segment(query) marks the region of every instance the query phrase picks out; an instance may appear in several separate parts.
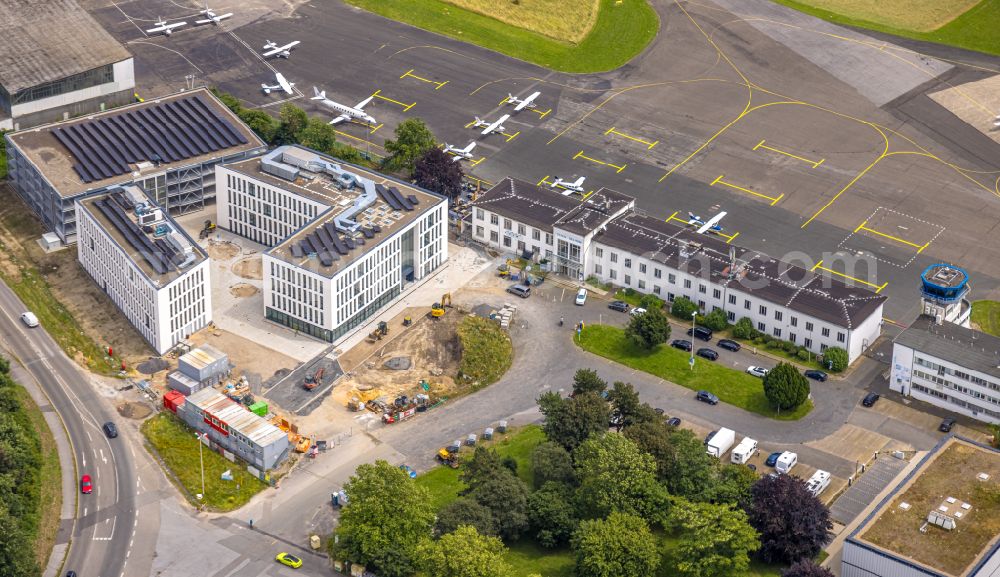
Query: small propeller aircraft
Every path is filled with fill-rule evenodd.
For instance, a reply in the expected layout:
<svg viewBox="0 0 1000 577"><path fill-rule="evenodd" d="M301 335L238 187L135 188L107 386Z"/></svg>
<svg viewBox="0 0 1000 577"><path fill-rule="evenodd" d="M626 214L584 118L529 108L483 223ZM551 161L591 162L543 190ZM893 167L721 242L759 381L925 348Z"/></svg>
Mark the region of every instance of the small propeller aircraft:
<svg viewBox="0 0 1000 577"><path fill-rule="evenodd" d="M261 84L261 88L265 94L270 94L272 91L281 90L290 95L293 94L292 88L295 84L287 81L281 73L275 73L275 76L277 83L276 85Z"/></svg>
<svg viewBox="0 0 1000 577"><path fill-rule="evenodd" d="M184 26L188 23L184 21L179 22L169 23L161 18L158 18L155 28L145 30L147 34L156 34L161 33L166 36L170 36L175 28L176 29Z"/></svg>
<svg viewBox="0 0 1000 577"><path fill-rule="evenodd" d="M211 9L210 9L206 2L205 9L200 11L200 13L205 15L206 19L196 20L195 23L199 25L204 24L209 24L218 25L223 20L232 17L234 13L217 14Z"/></svg>
<svg viewBox="0 0 1000 577"><path fill-rule="evenodd" d="M531 94L524 99L520 99L509 93L505 103L515 105L514 111L517 112L521 111L527 108L529 109L533 109L537 106L534 101L540 96L540 92L536 91Z"/></svg>
<svg viewBox="0 0 1000 577"><path fill-rule="evenodd" d="M563 194L567 195L573 192L580 193L584 192L583 184L585 180L585 177L580 177L574 181L570 181L562 179L557 176L550 186L552 188L559 188L568 191Z"/></svg>
<svg viewBox="0 0 1000 577"><path fill-rule="evenodd" d="M311 100L318 100L324 105L340 114L331 120L328 124L337 124L344 121L358 119L370 125L374 125L378 123L374 118L363 111L363 108L372 101L373 95L367 98L352 107L340 104L326 98L325 91L321 91L316 87L314 87L314 96Z"/></svg>
<svg viewBox="0 0 1000 577"><path fill-rule="evenodd" d="M280 58L289 58L290 54L292 48L300 44L300 41L296 40L281 46L274 42L268 40L262 48L266 51L261 55L266 58L272 56L276 56Z"/></svg>
<svg viewBox="0 0 1000 577"><path fill-rule="evenodd" d="M724 211L717 214L707 221L696 215L691 212L688 212L689 217L688 224L695 227L698 227L696 231L698 234L702 234L706 232L721 233L724 229L718 223L728 214Z"/></svg>
<svg viewBox="0 0 1000 577"><path fill-rule="evenodd" d="M501 133L506 129L501 125L511 117L505 114L496 121L492 123L482 120L477 116L472 126L477 128L484 127L484 130L480 133L483 135L488 135L497 132Z"/></svg>
<svg viewBox="0 0 1000 577"><path fill-rule="evenodd" d="M473 156L472 151L476 147L476 142L470 142L465 148L459 148L445 143L444 151L453 155L453 162L460 162L462 159L471 160Z"/></svg>

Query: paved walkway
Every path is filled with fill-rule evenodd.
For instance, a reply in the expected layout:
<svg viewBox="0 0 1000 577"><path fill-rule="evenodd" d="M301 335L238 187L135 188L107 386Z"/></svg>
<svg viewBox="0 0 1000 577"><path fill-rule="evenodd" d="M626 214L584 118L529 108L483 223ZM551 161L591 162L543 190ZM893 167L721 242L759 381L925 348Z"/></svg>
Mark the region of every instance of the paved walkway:
<svg viewBox="0 0 1000 577"><path fill-rule="evenodd" d="M846 525L852 523L897 476L907 465L909 461L886 455L874 461L856 480L833 504L830 508L832 518L837 522Z"/></svg>

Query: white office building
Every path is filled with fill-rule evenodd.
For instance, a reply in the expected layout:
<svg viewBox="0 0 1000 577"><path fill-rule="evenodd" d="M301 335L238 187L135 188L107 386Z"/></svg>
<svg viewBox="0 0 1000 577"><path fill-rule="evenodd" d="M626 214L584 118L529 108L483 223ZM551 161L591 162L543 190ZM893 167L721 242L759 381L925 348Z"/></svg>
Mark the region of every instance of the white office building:
<svg viewBox="0 0 1000 577"><path fill-rule="evenodd" d="M217 167L217 223L221 227L271 247L263 256L263 294L266 318L322 340L335 343L419 283L447 261L447 202L443 197L296 146L279 147L261 158Z"/></svg>
<svg viewBox="0 0 1000 577"><path fill-rule="evenodd" d="M538 261L551 260L554 271L579 281L592 276L600 281L657 295L669 302L682 295L695 302L704 313L723 308L732 322L747 316L759 331L803 346L817 354L834 345L846 349L852 362L877 339L881 330L884 296L774 259L762 253L724 243L719 238L646 216L635 209L633 197L603 188L582 201L508 177L475 200L469 232L474 241Z"/></svg>
<svg viewBox="0 0 1000 577"><path fill-rule="evenodd" d="M158 354L163 354L212 321L211 293L209 283L209 262L204 251L136 187L126 187L78 200L76 204L79 241L77 245L78 259L84 268Z"/></svg>

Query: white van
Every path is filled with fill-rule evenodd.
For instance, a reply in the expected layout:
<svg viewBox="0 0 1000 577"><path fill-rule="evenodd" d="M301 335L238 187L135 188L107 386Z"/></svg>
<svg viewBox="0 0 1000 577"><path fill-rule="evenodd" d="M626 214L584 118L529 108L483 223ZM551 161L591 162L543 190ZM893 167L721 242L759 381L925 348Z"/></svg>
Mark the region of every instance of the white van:
<svg viewBox="0 0 1000 577"><path fill-rule="evenodd" d="M822 470L817 470L807 482L807 490L815 496L819 496L829 485L831 481L831 477L830 473Z"/></svg>
<svg viewBox="0 0 1000 577"><path fill-rule="evenodd" d="M776 471L780 474L787 474L797 463L797 454L792 452L784 451L778 458L775 465Z"/></svg>
<svg viewBox="0 0 1000 577"><path fill-rule="evenodd" d="M32 328L39 326L39 322L37 316L33 313L29 311L22 314L20 318L25 325Z"/></svg>
<svg viewBox="0 0 1000 577"><path fill-rule="evenodd" d="M584 305L587 299L588 293L586 288L580 288L577 293L575 300L575 304L580 306Z"/></svg>
<svg viewBox="0 0 1000 577"><path fill-rule="evenodd" d="M755 455L758 449L757 442L753 439L745 436L738 445L732 450L731 457L731 462L735 464L744 464Z"/></svg>

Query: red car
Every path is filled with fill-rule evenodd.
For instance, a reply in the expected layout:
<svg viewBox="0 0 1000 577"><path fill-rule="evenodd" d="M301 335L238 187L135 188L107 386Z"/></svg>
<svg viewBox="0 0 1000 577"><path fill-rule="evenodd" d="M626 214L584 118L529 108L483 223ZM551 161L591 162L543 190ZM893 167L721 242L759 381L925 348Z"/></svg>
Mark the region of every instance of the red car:
<svg viewBox="0 0 1000 577"><path fill-rule="evenodd" d="M80 487L81 493L86 494L92 493L92 484L91 477L85 474L81 478L80 483Z"/></svg>

